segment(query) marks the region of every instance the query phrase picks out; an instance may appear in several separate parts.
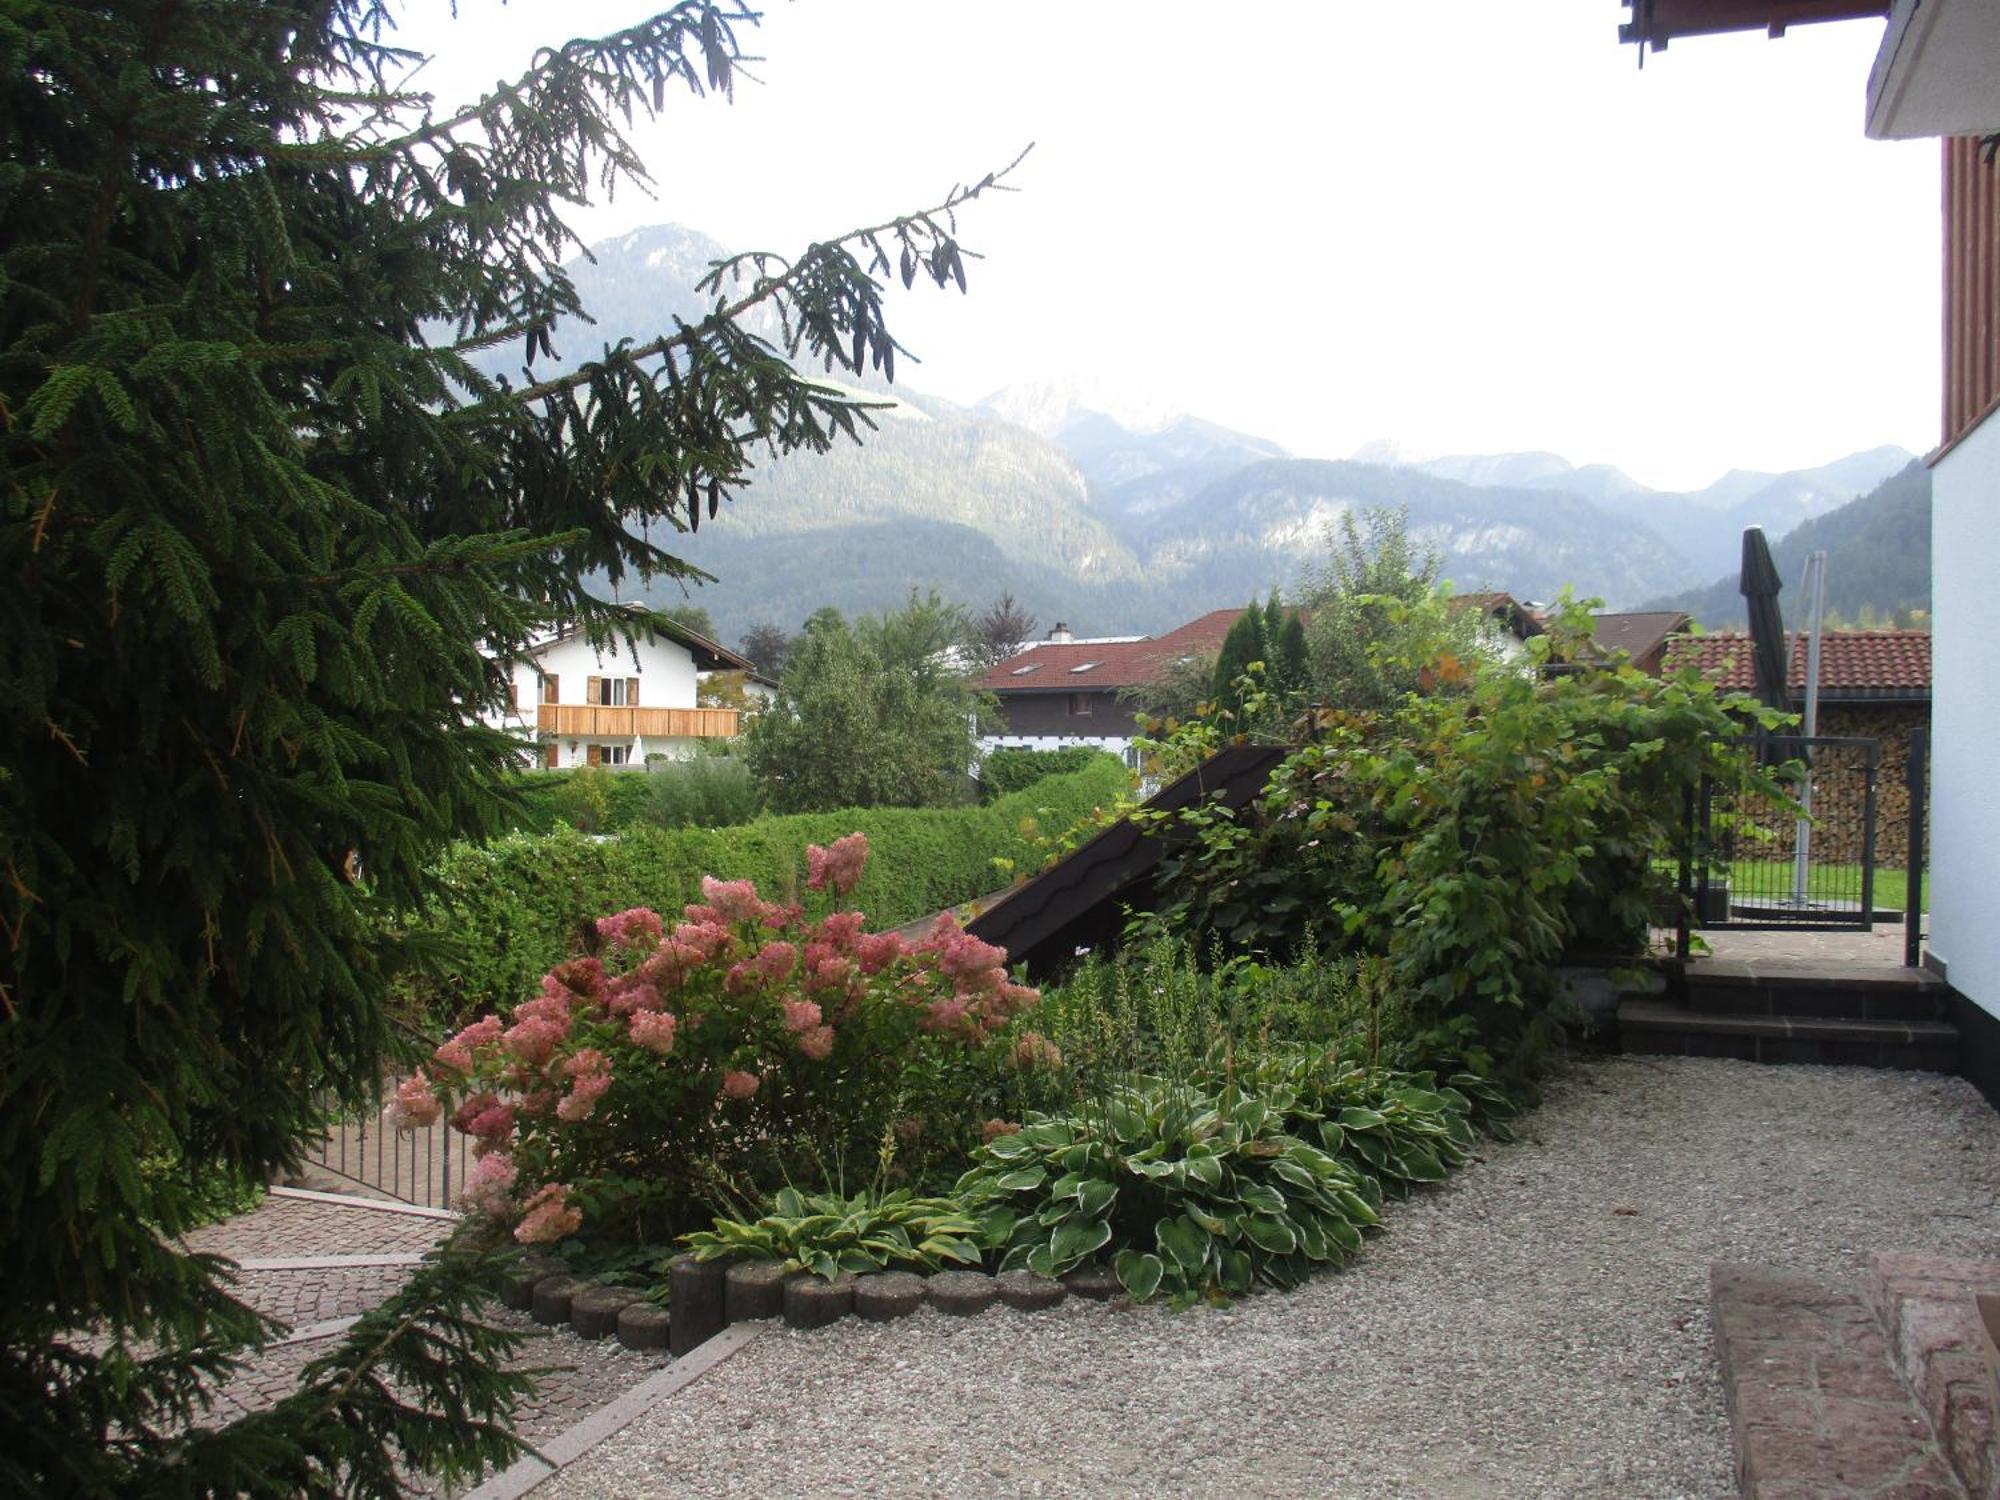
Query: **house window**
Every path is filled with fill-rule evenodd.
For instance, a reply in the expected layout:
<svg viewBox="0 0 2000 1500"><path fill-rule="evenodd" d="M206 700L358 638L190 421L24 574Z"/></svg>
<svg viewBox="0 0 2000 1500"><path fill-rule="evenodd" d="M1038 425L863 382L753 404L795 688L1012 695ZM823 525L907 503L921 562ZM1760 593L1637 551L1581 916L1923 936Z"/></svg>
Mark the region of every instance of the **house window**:
<svg viewBox="0 0 2000 1500"><path fill-rule="evenodd" d="M1068 712L1070 717L1089 717L1092 713L1092 695L1087 693L1070 693L1068 700Z"/></svg>
<svg viewBox="0 0 2000 1500"><path fill-rule="evenodd" d="M591 744L586 747L586 763L595 766L623 766L631 763L631 747L626 744L607 745Z"/></svg>
<svg viewBox="0 0 2000 1500"><path fill-rule="evenodd" d="M624 706L637 705L639 701L638 678L602 678L592 677L588 683L587 702L601 706Z"/></svg>

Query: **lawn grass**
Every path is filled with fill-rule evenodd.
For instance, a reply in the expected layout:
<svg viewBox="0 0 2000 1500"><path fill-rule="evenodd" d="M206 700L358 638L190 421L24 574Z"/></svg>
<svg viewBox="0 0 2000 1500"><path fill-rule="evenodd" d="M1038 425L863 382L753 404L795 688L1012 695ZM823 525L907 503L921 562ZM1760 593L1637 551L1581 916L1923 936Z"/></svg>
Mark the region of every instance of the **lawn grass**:
<svg viewBox="0 0 2000 1500"><path fill-rule="evenodd" d="M1736 901L1780 893L1789 893L1792 887L1792 863L1785 861L1736 861L1729 868ZM1857 901L1860 889L1860 867L1853 863L1841 865L1810 866L1807 897ZM1872 903L1877 910L1904 910L1907 898L1907 879L1905 869L1877 866L1874 872ZM1926 878L1923 893L1923 910L1929 911L1929 882Z"/></svg>

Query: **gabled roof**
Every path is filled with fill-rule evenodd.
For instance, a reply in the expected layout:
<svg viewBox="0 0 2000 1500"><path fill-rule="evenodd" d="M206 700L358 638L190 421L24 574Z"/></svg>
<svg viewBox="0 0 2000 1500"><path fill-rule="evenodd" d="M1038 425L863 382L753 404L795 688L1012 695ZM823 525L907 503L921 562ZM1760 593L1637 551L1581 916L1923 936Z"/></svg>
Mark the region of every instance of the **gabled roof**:
<svg viewBox="0 0 2000 1500"><path fill-rule="evenodd" d="M1608 656L1623 651L1635 660L1641 660L1663 643L1668 637L1685 631L1692 618L1684 611L1646 611L1642 612L1603 612L1592 615L1592 638L1594 645Z"/></svg>
<svg viewBox="0 0 2000 1500"><path fill-rule="evenodd" d="M1821 642L1820 701L1882 701L1929 702L1931 683L1931 639L1928 631L1861 630L1825 632ZM1719 632L1679 638L1669 644L1665 666L1669 672L1692 666L1723 688L1755 692L1753 649L1746 632ZM1787 677L1789 691L1795 699L1804 696L1808 643L1802 632L1793 638Z"/></svg>
<svg viewBox="0 0 2000 1500"><path fill-rule="evenodd" d="M977 685L984 691L996 693L1110 691L1152 679L1154 642L1140 640L1119 642L1039 642L1002 661L982 676Z"/></svg>
<svg viewBox="0 0 2000 1500"><path fill-rule="evenodd" d="M666 620L658 623L653 633L681 645L691 653L697 671L732 670L758 676L756 666L745 657L675 621ZM526 655L537 656L578 634L580 627L572 623L559 629L544 639L534 642L527 648ZM629 604L621 606L628 614L647 614L645 605Z"/></svg>
<svg viewBox="0 0 2000 1500"><path fill-rule="evenodd" d="M1533 609L1521 603L1505 592L1478 591L1450 596L1449 607L1458 611L1476 609L1496 620L1520 639L1525 640L1545 633L1545 627Z"/></svg>

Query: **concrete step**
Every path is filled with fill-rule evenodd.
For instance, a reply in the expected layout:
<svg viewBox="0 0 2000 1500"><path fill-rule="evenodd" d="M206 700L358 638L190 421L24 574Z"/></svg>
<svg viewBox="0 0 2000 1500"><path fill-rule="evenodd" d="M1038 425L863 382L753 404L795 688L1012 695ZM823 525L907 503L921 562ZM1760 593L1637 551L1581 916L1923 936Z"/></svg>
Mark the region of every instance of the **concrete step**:
<svg viewBox="0 0 2000 1500"><path fill-rule="evenodd" d="M1717 1264L1711 1268L1711 1312L1734 1440L1739 1485L1746 1500L1857 1500L1893 1495L1902 1500L1964 1500L1966 1492L1944 1455L1930 1424L1895 1371L1890 1345L1863 1288L1764 1267Z"/></svg>
<svg viewBox="0 0 2000 1500"><path fill-rule="evenodd" d="M1899 1021L1932 1021L1945 1019L1949 1007L1950 987L1928 970L1891 964L1845 964L1820 968L1796 963L1730 961L1703 958L1690 960L1683 969L1683 993L1691 1008L1712 1013Z"/></svg>
<svg viewBox="0 0 2000 1500"><path fill-rule="evenodd" d="M1633 999L1622 1002L1617 1011L1622 1050L1629 1053L1731 1058L1768 1063L1819 1064L1895 1068L1944 1072L1956 1072L1960 1037L1955 1025L1937 1020L1875 1020L1788 1014L1743 1014L1699 1009L1669 1001Z"/></svg>

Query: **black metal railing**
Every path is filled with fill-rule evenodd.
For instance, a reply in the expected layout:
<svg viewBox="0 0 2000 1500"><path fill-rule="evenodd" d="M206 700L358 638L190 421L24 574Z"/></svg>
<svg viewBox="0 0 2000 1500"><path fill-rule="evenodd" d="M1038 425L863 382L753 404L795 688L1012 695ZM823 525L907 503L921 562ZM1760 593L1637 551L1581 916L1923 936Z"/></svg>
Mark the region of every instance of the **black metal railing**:
<svg viewBox="0 0 2000 1500"><path fill-rule="evenodd" d="M1774 797L1754 787L1707 781L1690 797L1687 841L1681 857L1681 887L1695 926L1808 930L1868 930L1879 915L1875 894L1880 743L1873 738L1778 736L1757 740L1763 762L1785 789L1786 797Z"/></svg>

